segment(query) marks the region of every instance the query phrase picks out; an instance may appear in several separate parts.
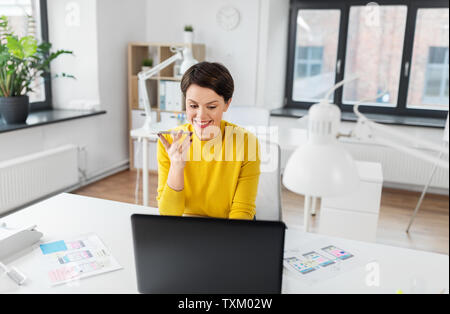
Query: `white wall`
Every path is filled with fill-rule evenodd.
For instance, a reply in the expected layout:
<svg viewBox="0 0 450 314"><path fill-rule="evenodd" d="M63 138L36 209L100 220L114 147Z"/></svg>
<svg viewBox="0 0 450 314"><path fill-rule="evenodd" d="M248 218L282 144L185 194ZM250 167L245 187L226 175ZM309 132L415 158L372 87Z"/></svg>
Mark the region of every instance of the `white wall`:
<svg viewBox="0 0 450 314"><path fill-rule="evenodd" d="M233 99L233 105L255 105L256 101L258 56L259 22L260 0L167 0L163 1L157 0L147 0L147 41L154 42L183 42L183 25L192 24L194 28L195 42L206 44L206 61L216 61L225 65L230 71L235 81L235 93ZM219 9L226 5L231 5L238 9L241 17L240 24L236 29L229 31L222 30L216 20L216 15Z"/></svg>
<svg viewBox="0 0 450 314"><path fill-rule="evenodd" d="M259 36L259 48L257 82L256 105L271 109L283 107L284 103L285 79L287 55L289 17L289 0L261 0Z"/></svg>
<svg viewBox="0 0 450 314"><path fill-rule="evenodd" d="M99 98L102 109L106 110L108 114L0 134L0 147L5 148L0 150L0 161L69 143L87 147L87 175L91 177L126 163L128 159L127 114L127 45L129 41L137 41L145 38L145 0L48 0L50 40L56 47L73 49L76 54L75 58L68 56L51 70L57 70L59 66L69 73L77 75L79 81L65 80L53 84L53 92L60 107L64 107L71 99L84 99ZM68 2L80 4L80 26L73 28L64 23L65 9Z"/></svg>
<svg viewBox="0 0 450 314"><path fill-rule="evenodd" d="M98 36L99 80L99 86L102 108L108 112L103 125L98 133L102 140L101 147L98 151L98 161L104 161L109 160L111 165L118 161L129 159L128 146L128 88L127 73L128 43L134 41L142 41L145 37L145 0L97 0L98 4L97 10Z"/></svg>
<svg viewBox="0 0 450 314"><path fill-rule="evenodd" d="M79 0L75 1L63 0L48 0L49 37L53 45L54 50L64 49L73 51L74 56L62 55L51 64L53 75L60 74L64 72L75 76L76 80L60 78L52 80L53 102L54 108L68 108L71 101L79 99L96 100L98 103L99 97L98 64L97 37L97 1L87 0Z"/></svg>

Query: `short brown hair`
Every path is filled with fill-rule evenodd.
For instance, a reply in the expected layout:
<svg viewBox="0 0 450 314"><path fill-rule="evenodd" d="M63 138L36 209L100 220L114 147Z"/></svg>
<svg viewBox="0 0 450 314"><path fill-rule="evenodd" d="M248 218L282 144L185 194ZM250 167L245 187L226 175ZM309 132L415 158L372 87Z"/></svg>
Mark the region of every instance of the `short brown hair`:
<svg viewBox="0 0 450 314"><path fill-rule="evenodd" d="M186 92L190 85L194 84L206 88L212 89L227 102L232 98L234 91L234 82L230 73L226 67L219 63L201 62L188 69L183 76L181 83L181 89L185 99L186 97Z"/></svg>

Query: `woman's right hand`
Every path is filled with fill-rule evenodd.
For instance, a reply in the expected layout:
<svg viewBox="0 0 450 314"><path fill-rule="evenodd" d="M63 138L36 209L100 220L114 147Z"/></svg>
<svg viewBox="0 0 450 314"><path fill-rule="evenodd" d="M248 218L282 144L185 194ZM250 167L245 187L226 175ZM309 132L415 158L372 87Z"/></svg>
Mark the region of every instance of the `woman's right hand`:
<svg viewBox="0 0 450 314"><path fill-rule="evenodd" d="M189 149L192 142L192 137L193 133L191 132L180 144L180 141L183 135L183 131L181 130L177 132L175 131L171 133L173 141L171 145L162 134L158 134L158 138L159 137L167 153L171 163L171 168L179 170L184 169L188 155Z"/></svg>

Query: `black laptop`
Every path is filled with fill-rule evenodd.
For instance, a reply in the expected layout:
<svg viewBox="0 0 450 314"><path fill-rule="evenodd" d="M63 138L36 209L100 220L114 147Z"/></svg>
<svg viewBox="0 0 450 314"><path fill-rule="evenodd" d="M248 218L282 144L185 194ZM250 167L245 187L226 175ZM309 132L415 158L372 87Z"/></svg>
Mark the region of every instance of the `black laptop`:
<svg viewBox="0 0 450 314"><path fill-rule="evenodd" d="M199 294L276 294L281 293L285 226L283 222L254 221L166 216L144 215L136 215L131 216L138 288L140 293Z"/></svg>

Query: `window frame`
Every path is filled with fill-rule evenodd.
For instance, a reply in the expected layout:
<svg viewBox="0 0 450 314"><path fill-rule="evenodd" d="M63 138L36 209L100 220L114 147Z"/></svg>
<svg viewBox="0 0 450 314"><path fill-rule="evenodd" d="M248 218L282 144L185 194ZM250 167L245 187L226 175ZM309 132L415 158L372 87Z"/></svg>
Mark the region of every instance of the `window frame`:
<svg viewBox="0 0 450 314"><path fill-rule="evenodd" d="M40 102L36 102L30 103L30 112L36 111L47 110L52 110L52 101L51 78L51 73L46 73L43 78L44 80L44 86L45 100ZM39 0L40 20L40 25L42 42L49 42L48 27L48 19L47 0Z"/></svg>
<svg viewBox="0 0 450 314"><path fill-rule="evenodd" d="M361 112L369 113L419 117L440 118L445 119L448 114L447 110L420 109L407 107L408 90L414 42L417 13L419 9L436 8L449 8L448 1L444 0L410 0L406 1L396 0L378 0L376 4L383 5L405 5L407 8L407 12L400 73L400 81L398 87L397 107L369 106L360 105ZM374 1L348 0L337 3L328 0L291 0L290 7L287 63L284 108L308 109L314 102L299 101L294 101L292 97L297 32L297 15L299 10L304 9L338 9L341 11L338 41L335 82L338 82L344 79L346 51L350 9L353 6L362 6ZM334 92L334 103L344 112L353 112L353 105L343 103L343 88L341 87Z"/></svg>
<svg viewBox="0 0 450 314"><path fill-rule="evenodd" d="M340 49L342 38L342 33L344 16L343 15L345 6L340 3L327 0L328 1L317 1L311 2L305 1L291 0L290 8L289 27L288 48L285 91L285 107L290 108L307 109L314 103L305 101L294 101L292 97L294 80L293 79L295 72L295 63L297 31L297 18L298 10L305 9L321 9L325 10L329 9L333 10L340 9L339 34L337 49L337 60L339 60ZM336 70L335 81L340 79Z"/></svg>

